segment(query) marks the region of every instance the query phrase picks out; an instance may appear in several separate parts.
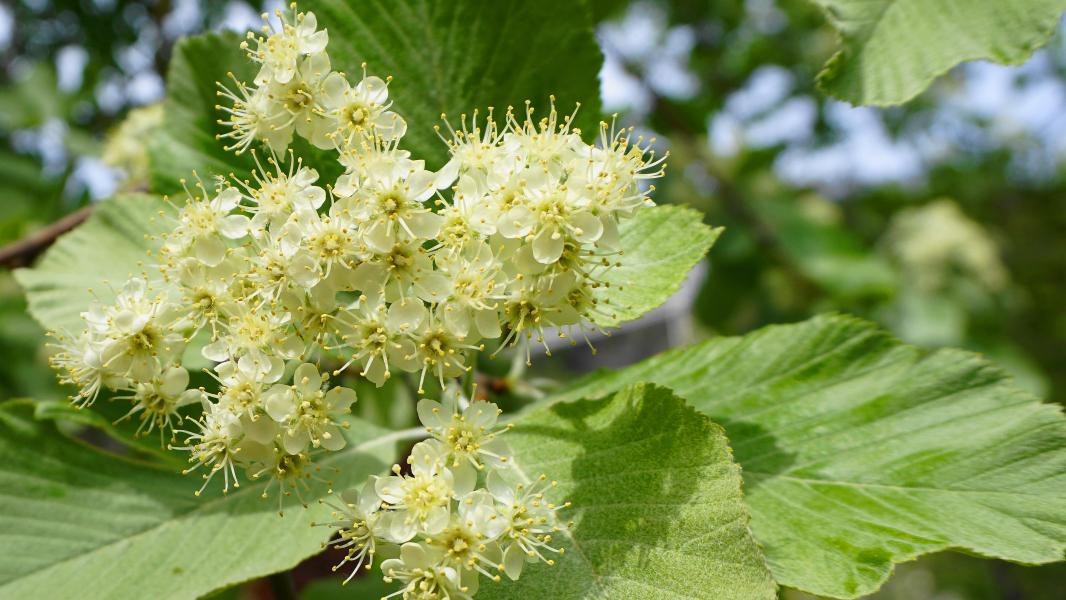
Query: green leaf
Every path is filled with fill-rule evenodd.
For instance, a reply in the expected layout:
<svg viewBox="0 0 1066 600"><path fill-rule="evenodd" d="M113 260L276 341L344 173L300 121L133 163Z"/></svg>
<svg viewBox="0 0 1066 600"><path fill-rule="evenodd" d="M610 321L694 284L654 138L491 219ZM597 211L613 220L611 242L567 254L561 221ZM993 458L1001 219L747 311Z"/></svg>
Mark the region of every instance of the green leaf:
<svg viewBox="0 0 1066 600"><path fill-rule="evenodd" d="M622 264L605 270L603 278L609 285L597 290L597 298L607 312L594 320L597 325L607 327L636 318L665 302L680 286L693 266L701 260L722 232L722 228L713 229L703 223L703 215L698 211L687 207L663 205L639 210L634 217L624 222L620 229L621 245L624 251L620 257L609 257Z"/></svg>
<svg viewBox="0 0 1066 600"><path fill-rule="evenodd" d="M560 512L561 518L574 520L570 529L557 535L552 542L566 551L553 568L542 564L528 566L518 581L481 585L478 600L546 598L587 599L674 599L755 600L776 598L776 589L748 526L748 513L742 498L740 474L722 429L665 389L636 384L606 400L554 405L519 418L507 436L516 456L517 467L527 480L543 474L559 483L549 501L571 500L573 506Z"/></svg>
<svg viewBox="0 0 1066 600"><path fill-rule="evenodd" d="M532 100L539 116L548 112L548 96L555 93L561 113L569 113L576 101L582 104L577 123L589 134L595 132L600 115L598 75L603 59L593 34L590 15L585 3L571 0L542 0L535 2L486 2L479 0L436 2L429 0L366 0L356 3L345 0L316 0L300 7L315 12L321 27L328 29L330 41L328 48L335 70L346 71L352 78L360 76L360 63L368 62L368 73L395 77L388 90L396 111L408 121L408 132L401 145L433 167L442 165L447 151L433 129L445 112L457 127L460 115L493 105L499 118L510 104L524 112L523 101Z"/></svg>
<svg viewBox="0 0 1066 600"><path fill-rule="evenodd" d="M259 498L266 482L244 485L226 497L218 493L196 499L191 492L199 486L199 478L110 455L58 434L52 423L33 420L33 403L14 401L0 406L0 533L0 598L197 598L220 588L289 568L318 551L330 533L324 528L310 528L310 521L327 516L328 508L313 501L325 495L324 485L316 485L303 496L312 506L305 511L290 497L284 517L277 515L277 501ZM339 468L334 481L338 486L356 484L369 475L383 470L394 457L396 435L353 419L347 448L322 460L322 477L333 476L331 467Z"/></svg>
<svg viewBox="0 0 1066 600"><path fill-rule="evenodd" d="M894 564L948 548L1030 564L1062 560L1066 544L1066 421L1060 409L1019 390L1004 374L973 353L951 350L929 352L901 343L865 321L840 316L825 316L795 325L769 327L743 337L715 339L696 346L675 350L622 370L592 375L555 400L569 400L606 395L638 380L669 386L725 427L743 470L755 537L763 547L777 583L826 596L853 598L875 591L888 577Z"/></svg>
<svg viewBox="0 0 1066 600"><path fill-rule="evenodd" d="M1034 50L1047 42L1066 6L1062 0L812 0L824 9L828 19L839 32L841 48L828 62L818 78L819 86L829 94L855 104L884 106L903 103L920 93L937 77L963 61L986 59L1005 64L1019 64L1028 58Z"/></svg>
<svg viewBox="0 0 1066 600"><path fill-rule="evenodd" d="M97 298L106 303L114 300L115 290L120 289L132 275L155 271L147 252L158 247L158 242L145 238L159 235L169 229L167 220L159 216L160 211L174 215L173 209L157 197L143 194L130 194L119 196L99 203L86 223L59 238L33 268L15 271L15 277L26 292L30 312L45 329L76 332L85 328L80 315Z"/></svg>
<svg viewBox="0 0 1066 600"><path fill-rule="evenodd" d="M246 178L255 165L250 153L240 155L224 150L225 143L215 137L227 129L216 122L224 115L215 108L223 99L218 98L218 81L234 90L234 85L226 73L231 72L240 80L250 82L255 74L254 65L239 47L243 38L234 32L215 33L185 38L176 44L167 75L167 95L164 102L164 122L149 144L152 189L160 193L175 193L181 190L180 179L191 179L194 170L207 183L211 176L233 173Z"/></svg>

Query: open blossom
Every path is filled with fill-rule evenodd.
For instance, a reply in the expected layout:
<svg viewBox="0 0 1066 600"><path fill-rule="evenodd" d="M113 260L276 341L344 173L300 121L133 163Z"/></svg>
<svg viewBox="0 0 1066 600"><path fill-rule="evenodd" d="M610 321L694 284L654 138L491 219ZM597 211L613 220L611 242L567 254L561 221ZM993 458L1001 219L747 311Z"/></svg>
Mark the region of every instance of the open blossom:
<svg viewBox="0 0 1066 600"><path fill-rule="evenodd" d="M379 525L382 514L381 501L374 490L374 480L368 480L361 490L351 489L343 491L340 495L340 505L329 501L325 502L333 509L330 521L315 524L335 529L337 535L326 544L347 552L341 562L333 567L334 572L352 563L351 572L343 583L347 583L358 574L361 568L369 570L372 566L378 547L378 540L384 537Z"/></svg>
<svg viewBox="0 0 1066 600"><path fill-rule="evenodd" d="M276 30L272 25L266 12L262 16L265 23L262 29L264 36L259 36L249 33L248 38L256 43L254 50L247 42L241 44L251 59L261 64L260 70L255 79L257 86L273 82L283 84L290 82L296 74L300 59L305 56L322 54L328 42L328 34L325 30L317 31L317 20L314 13L296 12L294 3L292 15L277 9L275 16L279 22L279 26Z"/></svg>
<svg viewBox="0 0 1066 600"><path fill-rule="evenodd" d="M246 215L232 213L242 198L240 191L235 187L219 186L212 195L202 184L198 182L195 193L190 191L188 201L177 216L178 224L166 237L164 251L174 256L191 256L208 266L217 266L225 257L227 249L226 239L236 239L242 237L247 233L250 220Z"/></svg>
<svg viewBox="0 0 1066 600"><path fill-rule="evenodd" d="M364 72L363 79L353 87L342 74L333 73L324 82L321 102L326 119L322 120L310 140L320 148L355 148L371 142L377 137L385 141L395 140L403 136L406 131L406 122L397 114L389 110L391 103L388 98L388 82L376 76L366 76L364 62L363 67Z"/></svg>
<svg viewBox="0 0 1066 600"><path fill-rule="evenodd" d="M464 469L473 468L481 470L487 465L497 468L505 466L511 450L498 435L510 427L497 428L497 418L502 412L494 402L473 401L460 411L457 392L446 394L445 404L427 398L420 400L417 406L419 419L431 435L442 444L446 462L452 469Z"/></svg>
<svg viewBox="0 0 1066 600"><path fill-rule="evenodd" d="M436 534L443 530L449 522L451 511L451 500L455 497L462 497L473 490L476 481L469 478L457 480L451 471L439 461L441 449L434 441L428 440L415 445L407 462L411 467L411 475L403 475L399 466L395 465L393 469L394 474L377 480L375 490L378 495L388 506L388 513L382 517L387 525L387 537L396 544L412 539L418 533Z"/></svg>
<svg viewBox="0 0 1066 600"><path fill-rule="evenodd" d="M178 411L183 407L202 400L202 392L195 389L187 389L189 381L189 372L181 367L173 367L148 381L136 383L128 396L117 396L116 399L123 398L131 400L134 406L120 420L129 419L136 415L141 422L134 435L147 434L158 428L161 438L166 430L173 431L176 424L181 422L182 418Z"/></svg>
<svg viewBox="0 0 1066 600"><path fill-rule="evenodd" d="M266 411L280 426L284 432L282 439L283 446L288 454L297 454L305 450L309 444L316 448L321 447L331 450L339 450L347 444L341 429L341 418L350 411L350 406L356 399L356 393L349 388L337 387L323 391L324 378L313 364L303 363L296 369L291 386L274 386L266 393L264 404Z"/></svg>
<svg viewBox="0 0 1066 600"><path fill-rule="evenodd" d="M444 553L441 549L408 542L401 547L399 558L389 559L381 563L386 582L398 581L401 585L400 591L392 595L414 600L418 598L438 598L444 600L470 600L477 591L477 574L464 576L462 572L452 567L441 564Z"/></svg>

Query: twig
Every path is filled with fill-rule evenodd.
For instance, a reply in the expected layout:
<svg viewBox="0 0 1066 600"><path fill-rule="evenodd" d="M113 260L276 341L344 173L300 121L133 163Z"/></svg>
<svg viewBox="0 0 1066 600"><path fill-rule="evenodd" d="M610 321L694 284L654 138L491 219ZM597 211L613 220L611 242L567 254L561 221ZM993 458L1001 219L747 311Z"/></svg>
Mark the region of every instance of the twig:
<svg viewBox="0 0 1066 600"><path fill-rule="evenodd" d="M0 248L0 267L5 267L11 269L30 265L34 259L50 246L59 236L69 231L86 220L92 211L92 204L82 208L22 239Z"/></svg>

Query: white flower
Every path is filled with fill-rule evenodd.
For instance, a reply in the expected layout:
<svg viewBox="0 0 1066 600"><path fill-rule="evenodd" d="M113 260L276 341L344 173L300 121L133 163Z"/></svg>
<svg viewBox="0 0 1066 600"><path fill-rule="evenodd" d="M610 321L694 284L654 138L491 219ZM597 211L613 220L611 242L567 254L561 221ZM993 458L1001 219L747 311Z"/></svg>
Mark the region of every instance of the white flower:
<svg viewBox="0 0 1066 600"><path fill-rule="evenodd" d="M272 82L265 84L270 97L281 104L290 117L282 126L293 126L296 133L309 140L326 119L321 103L324 83L331 72L330 58L324 52L307 57L300 61L296 76L284 83Z"/></svg>
<svg viewBox="0 0 1066 600"><path fill-rule="evenodd" d="M498 503L497 512L504 525L500 540L504 550L503 562L507 575L512 579L518 579L526 561L540 560L554 566L554 559L547 558L543 553L547 552L563 555L566 549L551 546L553 535L563 529L558 523L556 511L570 507L569 501L558 506L546 500L545 491L554 487L557 482L550 482L543 475L531 484L510 484L496 471L491 471L486 480L486 487Z"/></svg>
<svg viewBox="0 0 1066 600"><path fill-rule="evenodd" d="M139 381L147 381L159 373L167 362L179 355L184 346L184 338L171 327L171 306L162 295L153 295L146 281L140 278L134 278L129 280L117 295L114 305L106 307L96 303L82 315L95 338L100 340L99 350L102 367L116 376L127 376Z"/></svg>
<svg viewBox="0 0 1066 600"><path fill-rule="evenodd" d="M441 464L441 448L436 440L426 440L415 445L408 460L412 475L403 475L398 464L393 466L393 475L380 478L375 482L375 489L378 495L388 506L388 512L382 517L385 537L396 544L410 540L418 533L435 534L444 530L450 519L452 497L461 498L472 491L476 482L474 479L456 479L452 472Z"/></svg>
<svg viewBox="0 0 1066 600"><path fill-rule="evenodd" d="M218 124L229 127L230 131L219 135L218 139L232 140L231 144L223 147L228 151L234 151L239 154L245 152L255 140L264 141L276 153L282 153L291 142L295 127L290 114L282 103L271 95L267 87L250 88L241 82L235 80L235 91L219 82L218 95L229 100L232 106L217 105L215 109L223 111L228 115L226 119L219 120Z"/></svg>
<svg viewBox="0 0 1066 600"><path fill-rule="evenodd" d="M236 361L228 360L217 365L215 369L221 388L217 395L219 404L232 413L245 416L252 420L258 420L259 416L257 413L263 409L263 396L266 386L280 379L284 371L284 361L276 357L269 356L259 352L253 352L240 357Z"/></svg>
<svg viewBox="0 0 1066 600"><path fill-rule="evenodd" d="M325 190L314 185L319 176L315 169L303 166L301 159L293 159L290 154L288 170L283 172L282 165L272 156L267 158L268 163L274 166L274 173L261 167L253 172L254 185L249 186L248 193L253 204L248 210L254 213L251 223L252 230L262 233L268 225L272 227L281 227L293 212L317 211L324 203L326 196Z"/></svg>
<svg viewBox="0 0 1066 600"><path fill-rule="evenodd" d="M113 389L127 385L129 381L125 376L114 372L105 364L104 353L107 341L87 330L80 335L74 338L55 332L51 333L57 340L55 347L59 350L49 358L50 365L61 373L59 379L60 383L73 385L78 388L77 393L71 397L71 401L80 408L93 405L102 388L108 387Z"/></svg>
<svg viewBox="0 0 1066 600"><path fill-rule="evenodd" d="M175 421L180 422L182 418L178 413L178 409L202 399L202 392L195 389L188 389L189 375L186 369L179 367L172 367L149 381L137 383L131 390L132 394L127 396L116 396L115 399L128 399L134 403L134 407L119 420L126 420L137 414L141 422L134 435L148 434L155 429L159 429L161 442L164 431L173 428Z"/></svg>
<svg viewBox="0 0 1066 600"><path fill-rule="evenodd" d="M375 136L387 142L401 138L406 131L406 123L399 115L389 110L391 103L388 99L388 82L375 76L367 76L365 62L363 66L364 78L353 88L341 73L333 73L324 82L321 104L328 117L314 133L311 140L319 148L330 149L335 147L361 149L362 145Z"/></svg>
<svg viewBox="0 0 1066 600"><path fill-rule="evenodd" d="M471 600L477 589L477 575L464 576L454 568L440 565L443 555L440 549L415 543L405 543L400 550L400 557L386 560L381 566L386 582L400 581L404 587L385 598L399 596L406 600Z"/></svg>
<svg viewBox="0 0 1066 600"><path fill-rule="evenodd" d="M452 257L437 255L436 264L438 271L446 276L448 293L439 303L437 311L446 329L458 337L494 339L502 334L498 312L499 301L506 298L501 262L487 246L480 244Z"/></svg>
<svg viewBox="0 0 1066 600"><path fill-rule="evenodd" d="M355 269L354 259L362 252L361 240L345 213L338 211L335 204L329 215L322 215L314 211L300 211L292 214L281 230L279 241L282 252L294 260L298 252L302 250L311 261L309 264L289 270L304 287L311 287L330 274L335 265Z"/></svg>
<svg viewBox="0 0 1066 600"><path fill-rule="evenodd" d="M197 183L198 194L188 191L189 199L178 215L178 224L165 238L164 252L177 257L192 256L208 266L217 266L225 257L227 249L226 239L239 239L247 233L250 219L244 215L231 213L238 205L243 196L237 188L220 185L210 198L202 183Z"/></svg>
<svg viewBox="0 0 1066 600"><path fill-rule="evenodd" d="M488 569L498 569L502 564L502 553L495 541L505 530L508 524L498 516L494 497L485 490L477 490L459 500L457 512L453 514L449 525L441 532L426 540L431 547L439 548L443 553L442 564L464 571L473 571L484 575L495 581L500 581L500 576Z"/></svg>
<svg viewBox="0 0 1066 600"><path fill-rule="evenodd" d="M346 490L340 494L342 506L326 501L333 508L332 521L318 524L337 529L337 535L326 544L347 551L345 556L332 570L337 571L348 563L354 563L351 573L343 582L348 583L364 566L368 571L372 566L377 547L377 538L382 537L378 529L378 523L381 516L381 501L375 492L373 480L368 480L361 490L352 489Z"/></svg>
<svg viewBox="0 0 1066 600"><path fill-rule="evenodd" d="M224 321L219 324L224 330L215 341L203 347L202 354L207 359L221 362L238 358L249 353L275 354L281 358L290 359L299 356L304 350L304 344L291 328L291 315L273 310L270 306L256 308L245 303L238 303Z"/></svg>
<svg viewBox="0 0 1066 600"><path fill-rule="evenodd" d="M196 331L215 322L219 315L231 308L236 299L233 295L231 289L241 271L242 266L231 256L215 267L210 267L193 258L186 258L166 266L178 285L181 297L175 304L183 308L186 324Z"/></svg>
<svg viewBox="0 0 1066 600"><path fill-rule="evenodd" d="M439 231L442 219L425 206L425 202L436 193L436 173L423 169L421 161L398 160L389 162L379 162L367 171L359 186L352 195L342 199L336 204L359 224L360 236L374 252L387 252L398 242L411 240L422 241L434 238Z"/></svg>
<svg viewBox="0 0 1066 600"><path fill-rule="evenodd" d="M328 450L339 450L347 444L341 429L341 418L350 411L351 404L356 401L356 393L352 389L336 386L327 392L323 391L324 378L313 364L303 363L295 370L292 386L277 385L268 390L264 399L265 410L284 430L282 444L288 454L297 454L305 450L309 442L315 448L322 447Z"/></svg>
<svg viewBox="0 0 1066 600"><path fill-rule="evenodd" d="M320 54L324 51L328 43L328 35L325 30L317 31L317 20L313 12L304 13L296 12L295 3L291 7L293 12L292 16L280 10L274 12L281 26L274 31L266 12L262 16L265 23L261 31L268 37L257 37L249 31L248 38L257 42L253 51L245 41L241 47L248 51L249 57L262 65L255 79L256 85L263 85L271 82L288 83L296 74L299 59L304 56Z"/></svg>
<svg viewBox="0 0 1066 600"><path fill-rule="evenodd" d="M471 468L482 470L487 466L495 468L505 466L510 459L510 450L506 443L497 436L511 428L509 424L506 428L497 428L497 418L502 412L496 404L484 401L473 401L460 412L458 392L450 391L445 393L445 403L441 403L430 399L421 399L417 405L417 412L420 420L430 434L443 445L448 467L454 470Z"/></svg>
<svg viewBox="0 0 1066 600"><path fill-rule="evenodd" d="M445 378L458 376L466 372L469 368L466 364L467 351L480 351L484 346L476 346L467 342L475 339L457 335L444 325L436 315L429 313L427 317L421 320L411 329L410 334L415 343L415 360L422 365L418 390L422 394L426 373L434 373L443 389Z"/></svg>
<svg viewBox="0 0 1066 600"><path fill-rule="evenodd" d="M388 310L383 303L372 304L364 301L359 307L343 310L338 314L337 323L340 345L336 349L342 352L350 352L350 358L345 364L334 372L335 376L354 363L361 366L360 375L380 386L390 377L393 368L410 371L418 367L414 359L415 349L413 341L403 332L393 326L394 321L388 320Z"/></svg>
<svg viewBox="0 0 1066 600"><path fill-rule="evenodd" d="M239 417L219 405L204 402L204 413L196 422L200 432L178 431L187 435L184 446L170 446L174 449L190 451L191 455L189 461L196 464L182 472L186 474L208 465L209 472L203 475L204 483L195 493L199 497L216 473L222 471L224 480L223 493L228 492L232 478L233 487L240 487L236 472L237 456L237 447L243 434Z"/></svg>

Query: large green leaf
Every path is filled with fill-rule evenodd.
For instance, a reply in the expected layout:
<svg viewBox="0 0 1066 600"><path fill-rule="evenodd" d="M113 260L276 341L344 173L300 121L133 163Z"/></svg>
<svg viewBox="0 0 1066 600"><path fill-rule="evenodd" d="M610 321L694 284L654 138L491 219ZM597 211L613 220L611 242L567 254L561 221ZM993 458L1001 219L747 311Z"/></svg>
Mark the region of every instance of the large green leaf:
<svg viewBox="0 0 1066 600"><path fill-rule="evenodd" d="M634 319L661 304L677 291L693 266L701 260L722 232L722 228L713 229L702 222L703 216L699 211L686 207L665 205L638 210L634 217L624 222L620 231L622 255L611 258L621 265L605 270L604 280L610 285L597 289L597 298L607 310L594 321L601 326L613 326L622 321Z"/></svg>
<svg viewBox="0 0 1066 600"><path fill-rule="evenodd" d="M199 478L106 454L58 434L52 423L33 420L33 402L15 401L0 405L0 523L0 598L196 598L223 587L289 568L318 551L330 533L324 528L311 528L309 522L328 513L328 508L313 501L326 494L321 484L303 494L312 506L306 511L290 498L284 518L278 515L276 500L260 498L265 482L247 484L226 496L216 493L197 498L191 492L199 486ZM331 477L337 486L359 484L368 475L383 470L394 457L396 435L353 419L348 448L324 458L322 477Z"/></svg>
<svg viewBox="0 0 1066 600"><path fill-rule="evenodd" d="M929 352L901 343L864 321L829 315L794 325L769 327L741 338L721 338L663 354L627 369L590 376L556 400L573 400L604 395L638 380L669 386L726 428L743 470L754 532L779 583L826 596L852 598L874 591L889 575L894 564L925 553L951 548L1024 563L1044 563L1061 560L1066 546L1066 420L1058 407L1047 405L1015 387L1002 372L972 353L950 350Z"/></svg>
<svg viewBox="0 0 1066 600"><path fill-rule="evenodd" d="M603 60L593 35L591 19L584 1L542 0L535 2L486 2L479 0L437 2L430 0L315 0L304 7L315 12L320 25L330 32L329 50L335 68L358 77L360 64L365 61L371 73L394 76L389 95L395 100L395 108L409 123L403 145L436 167L443 162L446 149L433 130L445 112L457 126L460 114L471 114L474 108L495 107L500 117L509 104L524 112L523 101L532 100L539 116L548 112L548 95L556 94L561 112L569 114L575 102L582 102L578 123L591 135L600 117L598 74Z"/></svg>
<svg viewBox="0 0 1066 600"><path fill-rule="evenodd" d="M241 155L224 150L225 142L215 138L227 130L216 122L225 115L215 108L223 100L218 95L217 81L234 90L234 84L226 73L231 72L241 81L250 82L255 74L254 63L249 61L239 46L243 38L232 32L217 34L213 33L183 39L176 44L167 75L167 94L164 104L164 123L149 144L152 190L161 193L175 193L182 189L180 179L192 179L193 171L207 182L211 176L234 174L245 179L255 165L249 152Z"/></svg>
<svg viewBox="0 0 1066 600"><path fill-rule="evenodd" d="M841 50L831 58L818 78L820 86L832 95L855 104L890 105L905 102L924 90L934 79L962 61L986 59L1005 64L1018 64L1028 58L1035 49L1046 43L1066 6L1064 0L815 0L840 34Z"/></svg>
<svg viewBox="0 0 1066 600"><path fill-rule="evenodd" d="M169 229L168 220L160 217L160 212L173 214L172 207L155 196L129 193L101 202L84 224L59 238L33 268L17 270L14 275L27 294L30 312L42 326L49 330L78 332L85 327L80 316L97 297L104 303L113 300L115 290L120 289L132 275L156 272L146 252L159 244L145 236L156 236Z"/></svg>
<svg viewBox="0 0 1066 600"><path fill-rule="evenodd" d="M566 551L553 567L529 566L518 581L482 585L478 599L564 598L568 600L593 599L674 599L755 600L776 598L775 586L748 528L749 513L742 499L740 474L722 429L665 389L635 385L616 394L609 400L554 405L519 418L508 436L521 471L527 480L544 474L559 484L551 501L571 500L573 507L560 513L574 524L553 540Z"/></svg>

